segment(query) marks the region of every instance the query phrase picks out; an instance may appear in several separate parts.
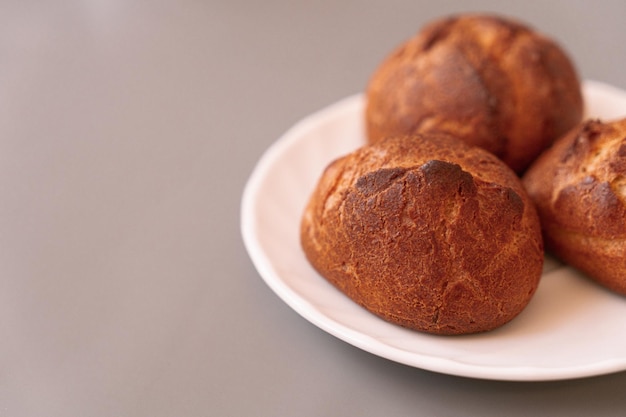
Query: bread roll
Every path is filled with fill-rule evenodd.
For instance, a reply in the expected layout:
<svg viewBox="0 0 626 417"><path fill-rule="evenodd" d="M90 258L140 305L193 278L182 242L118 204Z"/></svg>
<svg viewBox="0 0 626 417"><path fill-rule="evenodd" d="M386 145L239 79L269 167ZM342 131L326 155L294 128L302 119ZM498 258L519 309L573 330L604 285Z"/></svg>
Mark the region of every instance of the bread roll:
<svg viewBox="0 0 626 417"><path fill-rule="evenodd" d="M385 320L413 329L435 334L465 334L491 330L508 322L522 311L536 290L542 272L543 250L538 217L517 176L492 154L445 135L429 134L393 138L363 147L331 163L324 172L305 209L301 224L301 243L307 258L316 270L354 301Z"/></svg>
<svg viewBox="0 0 626 417"><path fill-rule="evenodd" d="M626 119L608 122L590 120L583 123L559 140L533 164L523 178L523 182L536 205L542 223L547 249L564 261L579 269L601 284L618 293L626 295Z"/></svg>
<svg viewBox="0 0 626 417"><path fill-rule="evenodd" d="M369 141L375 142L387 136L420 132L447 132L493 153L520 174L547 146L581 121L583 106L580 82L572 61L554 41L519 23L499 17L482 15L463 15L433 22L403 44L384 61L374 73L367 87L366 125Z"/></svg>

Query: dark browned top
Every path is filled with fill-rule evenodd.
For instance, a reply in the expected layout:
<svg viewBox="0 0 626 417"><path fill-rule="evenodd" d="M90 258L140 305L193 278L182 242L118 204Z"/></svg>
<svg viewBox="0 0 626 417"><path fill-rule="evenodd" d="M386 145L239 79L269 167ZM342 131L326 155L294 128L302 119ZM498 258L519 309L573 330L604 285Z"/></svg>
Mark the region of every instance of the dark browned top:
<svg viewBox="0 0 626 417"><path fill-rule="evenodd" d="M434 333L455 334L489 330L507 322L523 309L536 289L542 266L543 254L539 224L536 214L515 174L493 155L446 136L433 135L389 139L361 149L332 163L325 172L304 214L301 231L303 248L314 267L325 277L358 303L386 319L405 326Z"/></svg>
<svg viewBox="0 0 626 417"><path fill-rule="evenodd" d="M626 119L609 123L604 123L598 120L588 120L572 131L543 154L524 177L524 183L548 223L571 231L592 236L612 239L626 236L626 155Z"/></svg>
<svg viewBox="0 0 626 417"><path fill-rule="evenodd" d="M524 183L539 212L548 250L610 289L626 295L626 195L626 119L612 122L602 122L598 120L589 120L582 124L558 141L533 164L523 178Z"/></svg>
<svg viewBox="0 0 626 417"><path fill-rule="evenodd" d="M401 46L383 62L373 75L367 90L366 122L370 141L376 141L386 136L424 131L447 132L488 150L502 159L517 172L522 172L533 159L555 139L580 122L582 115L582 97L579 80L572 62L555 42L523 25L503 18L483 15L465 15L433 22Z"/></svg>

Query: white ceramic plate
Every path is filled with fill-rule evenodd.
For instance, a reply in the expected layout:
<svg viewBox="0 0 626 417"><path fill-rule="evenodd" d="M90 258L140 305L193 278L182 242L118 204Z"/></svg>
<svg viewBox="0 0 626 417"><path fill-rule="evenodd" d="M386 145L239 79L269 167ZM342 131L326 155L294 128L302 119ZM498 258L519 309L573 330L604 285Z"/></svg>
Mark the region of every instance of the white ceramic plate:
<svg viewBox="0 0 626 417"><path fill-rule="evenodd" d="M258 163L245 188L242 203L241 224L244 241L252 261L262 277L275 293L299 314L330 334L373 354L408 365L442 373L478 378L504 380L552 380L584 377L626 370L626 298L615 295L597 286L569 267L547 260L542 281L534 298L525 310L510 323L494 331L477 335L445 337L423 334L385 322L355 304L314 271L305 258L299 243L299 222L304 206L323 169L332 160L364 144L362 119L363 97L358 95L341 101L302 120L269 148ZM586 116L610 119L626 116L626 92L598 82L586 81L583 88L587 107Z"/></svg>

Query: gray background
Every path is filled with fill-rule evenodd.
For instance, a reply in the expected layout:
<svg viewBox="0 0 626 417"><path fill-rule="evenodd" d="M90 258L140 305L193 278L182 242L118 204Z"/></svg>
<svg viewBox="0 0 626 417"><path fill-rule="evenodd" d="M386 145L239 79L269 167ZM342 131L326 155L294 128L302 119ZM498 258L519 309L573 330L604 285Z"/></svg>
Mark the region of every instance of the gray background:
<svg viewBox="0 0 626 417"><path fill-rule="evenodd" d="M626 89L626 1L414 1L403 0L341 1L136 1L107 0L44 2L8 0L0 3L0 416L411 416L589 416L620 416L626 408L626 373L570 381L531 383L483 381L437 374L396 364L357 349L321 331L289 309L261 280L244 250L239 229L240 198L245 183L261 153L298 119L347 95L362 91L375 66L390 50L433 18L465 11L492 11L517 17L558 40L569 51L583 78L597 79Z"/></svg>

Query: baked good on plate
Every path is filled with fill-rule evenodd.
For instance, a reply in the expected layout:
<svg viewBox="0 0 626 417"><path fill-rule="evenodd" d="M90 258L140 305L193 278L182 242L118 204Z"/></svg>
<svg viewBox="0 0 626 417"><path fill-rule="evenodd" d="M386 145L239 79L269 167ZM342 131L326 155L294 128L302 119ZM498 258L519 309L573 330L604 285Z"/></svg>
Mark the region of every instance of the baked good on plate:
<svg viewBox="0 0 626 417"><path fill-rule="evenodd" d="M386 320L413 329L436 334L466 334L492 330L510 321L526 307L536 289L542 272L543 250L539 219L516 174L492 154L447 135L437 134L420 134L390 138L363 147L334 161L325 169L305 209L301 224L301 243L308 260L319 273L357 303Z"/></svg>
<svg viewBox="0 0 626 417"><path fill-rule="evenodd" d="M564 261L579 269L601 284L616 292L626 295L626 119L607 122L589 120L579 125L542 154L524 175L523 182L536 205L541 219L547 249Z"/></svg>
<svg viewBox="0 0 626 417"><path fill-rule="evenodd" d="M385 137L416 132L447 132L493 153L520 174L547 146L581 121L583 105L580 81L573 63L562 48L550 38L516 21L498 16L475 14L467 14L434 21L400 46L380 64L369 81L366 93L367 103L365 115L368 138L373 143Z"/></svg>

